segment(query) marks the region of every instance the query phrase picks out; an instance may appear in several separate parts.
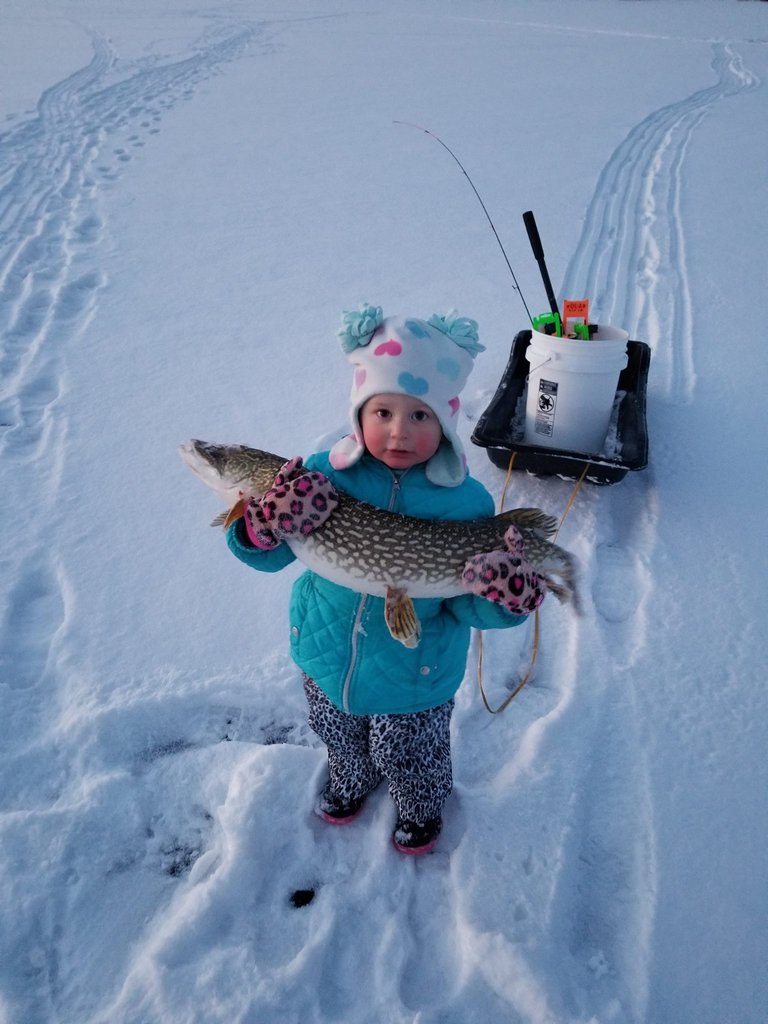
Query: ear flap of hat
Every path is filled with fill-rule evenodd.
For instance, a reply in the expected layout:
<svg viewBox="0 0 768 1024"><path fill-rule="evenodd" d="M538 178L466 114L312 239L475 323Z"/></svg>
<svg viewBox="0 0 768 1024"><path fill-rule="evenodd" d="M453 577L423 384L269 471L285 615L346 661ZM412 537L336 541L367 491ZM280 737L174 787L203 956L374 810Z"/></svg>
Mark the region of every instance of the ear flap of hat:
<svg viewBox="0 0 768 1024"><path fill-rule="evenodd" d="M463 446L457 436L453 432L451 437L444 435L438 450L427 463L425 467L425 473L428 479L434 484L445 487L452 487L457 486L463 482L467 474L467 466Z"/></svg>
<svg viewBox="0 0 768 1024"><path fill-rule="evenodd" d="M329 453L329 461L336 470L344 470L349 468L359 461L365 451L365 447L362 441L353 434L347 434L333 445Z"/></svg>

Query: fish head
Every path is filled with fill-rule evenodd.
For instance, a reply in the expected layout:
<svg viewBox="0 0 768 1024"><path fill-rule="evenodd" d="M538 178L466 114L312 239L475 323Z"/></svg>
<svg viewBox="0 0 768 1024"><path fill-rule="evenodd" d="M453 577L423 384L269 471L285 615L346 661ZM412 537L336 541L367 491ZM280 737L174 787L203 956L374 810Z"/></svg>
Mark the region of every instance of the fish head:
<svg viewBox="0 0 768 1024"><path fill-rule="evenodd" d="M260 497L270 487L278 470L285 460L270 453L240 445L218 445L194 439L178 447L181 457L190 470L231 507L239 498Z"/></svg>

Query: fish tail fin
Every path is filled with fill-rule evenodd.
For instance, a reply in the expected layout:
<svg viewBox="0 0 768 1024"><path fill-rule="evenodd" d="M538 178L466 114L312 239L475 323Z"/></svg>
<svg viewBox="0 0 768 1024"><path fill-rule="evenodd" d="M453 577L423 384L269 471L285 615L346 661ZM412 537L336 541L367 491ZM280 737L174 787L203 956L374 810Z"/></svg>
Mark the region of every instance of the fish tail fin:
<svg viewBox="0 0 768 1024"><path fill-rule="evenodd" d="M578 586L576 562L569 553L560 548L556 548L557 558L557 564L552 560L542 568L537 567L536 571L546 584L548 590L552 592L562 604L570 603L577 614L582 615L582 606Z"/></svg>

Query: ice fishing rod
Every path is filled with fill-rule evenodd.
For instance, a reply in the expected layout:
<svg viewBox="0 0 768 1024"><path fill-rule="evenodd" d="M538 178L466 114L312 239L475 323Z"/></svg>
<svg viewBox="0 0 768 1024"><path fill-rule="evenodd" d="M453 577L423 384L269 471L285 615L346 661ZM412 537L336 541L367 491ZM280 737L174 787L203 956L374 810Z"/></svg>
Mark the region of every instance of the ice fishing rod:
<svg viewBox="0 0 768 1024"><path fill-rule="evenodd" d="M413 127L430 136L446 150L464 174L483 210L501 251L513 280L515 289L518 293L522 302L529 320L533 324L533 319L523 295L511 264L491 217L480 195L471 178L459 159L446 143L430 130L410 122L395 120L395 124Z"/></svg>

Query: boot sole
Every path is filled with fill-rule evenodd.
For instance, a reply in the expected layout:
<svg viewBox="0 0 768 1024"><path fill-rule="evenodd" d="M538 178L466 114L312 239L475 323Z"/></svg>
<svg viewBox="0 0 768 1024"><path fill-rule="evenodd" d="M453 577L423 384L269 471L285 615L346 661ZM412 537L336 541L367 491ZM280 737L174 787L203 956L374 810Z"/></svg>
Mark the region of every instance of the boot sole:
<svg viewBox="0 0 768 1024"><path fill-rule="evenodd" d="M420 856L432 852L436 846L439 838L437 837L423 846L415 847L408 847L400 844L393 838L393 845L400 853L411 856Z"/></svg>
<svg viewBox="0 0 768 1024"><path fill-rule="evenodd" d="M319 809L316 812L320 818L330 825L345 825L351 823L360 816L363 810L363 805L359 809L352 814L344 817L335 817Z"/></svg>

